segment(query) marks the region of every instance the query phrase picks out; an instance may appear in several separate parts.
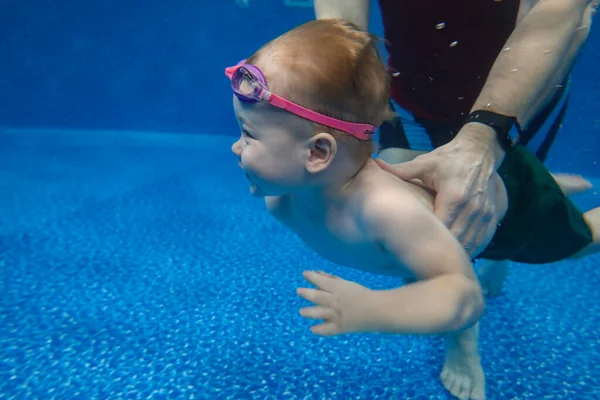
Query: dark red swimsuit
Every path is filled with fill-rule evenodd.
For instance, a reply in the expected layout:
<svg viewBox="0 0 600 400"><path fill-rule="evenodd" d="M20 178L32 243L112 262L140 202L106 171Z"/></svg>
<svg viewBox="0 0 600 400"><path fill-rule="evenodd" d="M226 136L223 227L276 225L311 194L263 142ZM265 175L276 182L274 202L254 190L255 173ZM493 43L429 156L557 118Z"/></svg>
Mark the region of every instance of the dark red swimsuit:
<svg viewBox="0 0 600 400"><path fill-rule="evenodd" d="M383 21L385 38L388 42L389 64L391 70L397 72L392 80L392 98L400 105L413 113L416 117L448 123L458 123L466 117L479 94L496 59L515 27L520 0L379 0Z"/></svg>

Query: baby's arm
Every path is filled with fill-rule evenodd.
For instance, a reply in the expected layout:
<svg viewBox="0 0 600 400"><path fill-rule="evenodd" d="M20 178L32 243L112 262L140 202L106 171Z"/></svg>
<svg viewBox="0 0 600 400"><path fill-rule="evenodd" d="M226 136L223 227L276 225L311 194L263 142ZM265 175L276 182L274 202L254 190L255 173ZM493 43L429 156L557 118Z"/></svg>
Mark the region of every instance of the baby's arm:
<svg viewBox="0 0 600 400"><path fill-rule="evenodd" d="M450 232L434 215L414 198L397 196L393 193L381 193L370 198L362 223L368 234L373 237L404 266L412 271L418 282L389 290L370 290L356 283L323 274L305 272L304 277L315 285L317 289L299 288L298 294L316 305L301 310L301 314L308 318L324 320L322 324L311 327L312 332L323 335L333 335L348 332L382 332L404 334L435 334L460 330L468 327L476 322L482 314L484 306L482 292L467 254Z"/></svg>
<svg viewBox="0 0 600 400"><path fill-rule="evenodd" d="M415 198L407 196L400 197L391 193L383 192L374 195L366 205L365 218L365 226L387 251L397 258L399 262L412 272L419 281L396 289L372 292L371 301L376 305L378 323L381 331L422 334L455 331L469 326L477 321L483 312L484 304L481 289L467 253L457 240L435 215Z"/></svg>

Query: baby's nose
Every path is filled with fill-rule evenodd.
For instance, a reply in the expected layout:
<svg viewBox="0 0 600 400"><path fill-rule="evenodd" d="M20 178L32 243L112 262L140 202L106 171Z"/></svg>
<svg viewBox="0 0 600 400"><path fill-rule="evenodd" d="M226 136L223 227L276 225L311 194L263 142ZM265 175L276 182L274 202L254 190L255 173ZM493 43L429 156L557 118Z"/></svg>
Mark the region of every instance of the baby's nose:
<svg viewBox="0 0 600 400"><path fill-rule="evenodd" d="M241 146L239 138L236 142L234 142L231 148L232 152L239 157L241 154Z"/></svg>

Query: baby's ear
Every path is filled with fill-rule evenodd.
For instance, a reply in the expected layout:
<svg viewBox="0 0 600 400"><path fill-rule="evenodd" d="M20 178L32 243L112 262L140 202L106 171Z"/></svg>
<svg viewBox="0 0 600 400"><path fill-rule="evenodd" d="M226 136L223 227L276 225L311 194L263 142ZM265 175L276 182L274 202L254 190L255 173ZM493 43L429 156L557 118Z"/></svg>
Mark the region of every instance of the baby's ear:
<svg viewBox="0 0 600 400"><path fill-rule="evenodd" d="M337 153L337 143L334 137L327 133L319 133L310 138L307 144L309 155L306 164L306 169L313 174L318 173L326 169L331 163Z"/></svg>

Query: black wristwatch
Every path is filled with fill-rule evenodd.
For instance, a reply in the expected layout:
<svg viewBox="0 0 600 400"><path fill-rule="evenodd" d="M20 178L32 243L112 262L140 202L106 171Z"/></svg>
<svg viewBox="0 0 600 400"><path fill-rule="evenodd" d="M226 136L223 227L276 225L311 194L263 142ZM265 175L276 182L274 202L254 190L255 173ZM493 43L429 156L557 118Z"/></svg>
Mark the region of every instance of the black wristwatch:
<svg viewBox="0 0 600 400"><path fill-rule="evenodd" d="M497 138L502 148L507 152L514 148L519 142L523 133L520 125L516 117L512 116L508 116L485 110L478 110L472 112L462 125L472 122L482 123L491 127L495 130Z"/></svg>

